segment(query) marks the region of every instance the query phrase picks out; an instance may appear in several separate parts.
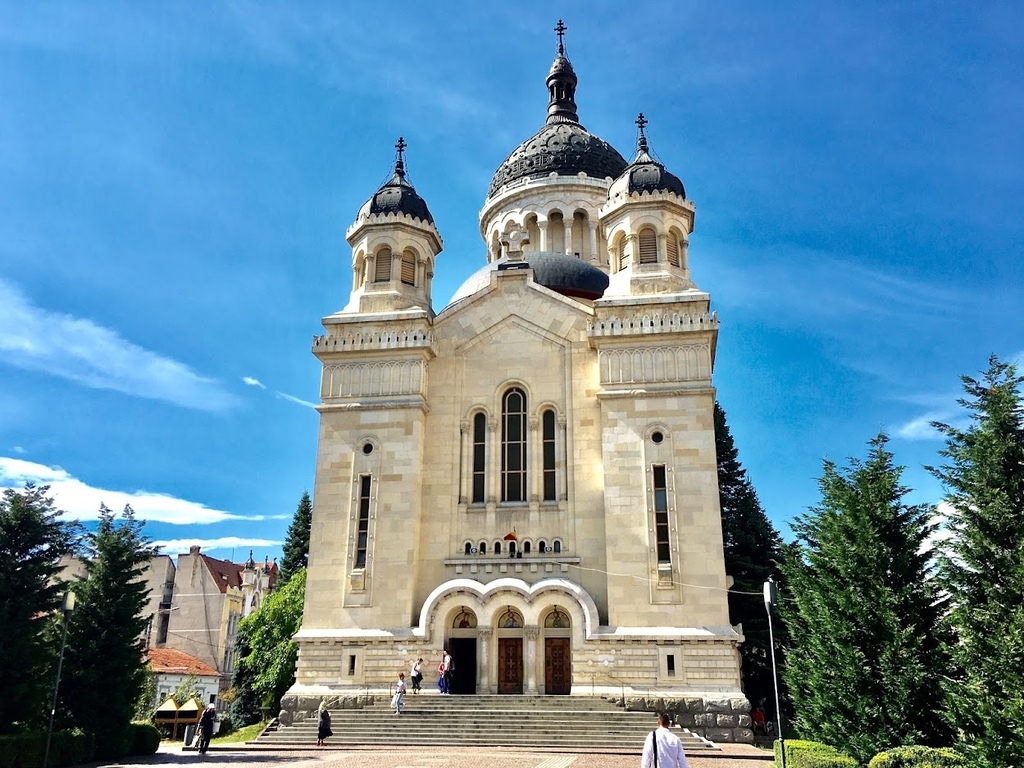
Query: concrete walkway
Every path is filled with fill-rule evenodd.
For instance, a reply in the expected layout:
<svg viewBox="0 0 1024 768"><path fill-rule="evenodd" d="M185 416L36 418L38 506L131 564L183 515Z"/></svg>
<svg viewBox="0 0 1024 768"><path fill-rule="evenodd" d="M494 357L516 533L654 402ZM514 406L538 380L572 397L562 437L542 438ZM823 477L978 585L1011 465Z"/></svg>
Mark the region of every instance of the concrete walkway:
<svg viewBox="0 0 1024 768"><path fill-rule="evenodd" d="M433 752L422 752L412 749L394 750L384 744L376 748L348 749L327 749L312 747L305 749L280 749L254 748L243 745L214 747L205 755L183 751L179 745L162 744L156 755L90 764L98 768L122 768L157 765L208 766L222 765L228 768L270 768L275 765L290 768L479 768L482 764L490 768L638 768L640 747L635 755L593 754L575 754L527 750L459 748L450 748ZM721 753L688 756L689 768L770 768L771 754L746 745L723 745Z"/></svg>

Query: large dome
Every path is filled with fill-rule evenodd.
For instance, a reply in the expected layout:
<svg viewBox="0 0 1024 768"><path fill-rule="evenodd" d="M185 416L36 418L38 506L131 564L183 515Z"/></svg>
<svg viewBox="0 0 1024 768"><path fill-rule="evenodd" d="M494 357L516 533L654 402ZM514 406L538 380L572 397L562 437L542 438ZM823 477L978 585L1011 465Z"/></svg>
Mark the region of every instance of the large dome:
<svg viewBox="0 0 1024 768"><path fill-rule="evenodd" d="M618 151L602 139L586 131L580 124L573 122L549 122L512 152L499 167L492 178L487 197L493 197L503 186L521 179L544 177L553 172L559 175L574 176L582 172L595 179L616 178L625 170L628 164Z"/></svg>
<svg viewBox="0 0 1024 768"><path fill-rule="evenodd" d="M533 271L534 282L562 295L591 300L600 298L609 285L609 277L600 269L576 257L561 253L545 252L527 252L523 254L524 260ZM466 298L487 287L490 283L492 273L508 263L507 258L502 258L481 268L463 282L450 301L449 305Z"/></svg>

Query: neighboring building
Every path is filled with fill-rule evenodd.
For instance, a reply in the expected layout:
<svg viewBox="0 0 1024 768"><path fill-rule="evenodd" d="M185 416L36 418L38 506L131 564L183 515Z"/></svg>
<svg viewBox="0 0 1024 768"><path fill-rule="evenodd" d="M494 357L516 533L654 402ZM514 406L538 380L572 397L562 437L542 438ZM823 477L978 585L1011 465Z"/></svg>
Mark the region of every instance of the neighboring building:
<svg viewBox="0 0 1024 768"><path fill-rule="evenodd" d="M284 706L307 708L325 694L385 687L414 657L437 660L446 645L456 660L456 692L578 694L624 689L703 698L708 712L725 700L741 712L739 633L729 625L714 432L712 374L719 326L708 296L693 281L688 247L695 213L682 182L650 154L642 115L633 162L579 124L574 96L578 79L565 53L560 24L558 51L546 80L550 101L544 126L511 153L495 172L478 220L487 260L436 314L430 287L436 271L459 263L441 257L442 239L427 205L406 177L402 139L392 177L360 208L348 233L354 286L346 308L323 319L325 334L314 339L313 352L323 364L315 506L297 676Z"/></svg>
<svg viewBox="0 0 1024 768"><path fill-rule="evenodd" d="M172 694L190 677L194 677L194 685L201 698L201 704L216 703L221 687L221 676L219 672L193 656L171 648L149 648L147 654L150 669L157 675L156 687L157 697L154 706L158 706Z"/></svg>
<svg viewBox="0 0 1024 768"><path fill-rule="evenodd" d="M239 564L202 554L199 546L191 546L188 554L178 554L171 602L166 611L166 631L162 642L166 647L180 650L195 657L215 670L222 676L222 688L229 687L235 659L234 639L239 621L258 607L277 579L278 569L276 562L257 565L252 558L252 552L247 563Z"/></svg>

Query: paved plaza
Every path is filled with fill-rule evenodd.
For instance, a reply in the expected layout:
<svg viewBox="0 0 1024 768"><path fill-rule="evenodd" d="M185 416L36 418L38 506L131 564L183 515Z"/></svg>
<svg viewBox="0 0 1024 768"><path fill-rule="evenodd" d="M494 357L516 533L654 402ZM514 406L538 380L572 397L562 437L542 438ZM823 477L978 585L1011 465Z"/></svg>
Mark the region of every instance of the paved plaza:
<svg viewBox="0 0 1024 768"><path fill-rule="evenodd" d="M214 747L204 756L164 744L156 755L93 764L98 768L161 765L223 765L232 768L270 768L275 765L290 768L478 768L484 761L489 768L636 768L639 764L640 744L635 754L578 754L527 750L463 748L432 748L423 751L412 748L393 749L383 744L376 748L330 749L313 748L272 750L242 746L232 747ZM766 752L744 745L728 745L712 755L688 756L690 768L766 768L770 756Z"/></svg>

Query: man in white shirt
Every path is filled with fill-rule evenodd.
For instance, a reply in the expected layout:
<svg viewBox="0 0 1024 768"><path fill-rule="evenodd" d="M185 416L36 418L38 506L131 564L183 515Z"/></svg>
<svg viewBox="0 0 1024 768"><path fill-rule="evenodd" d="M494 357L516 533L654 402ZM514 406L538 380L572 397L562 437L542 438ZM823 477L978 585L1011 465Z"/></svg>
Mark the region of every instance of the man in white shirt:
<svg viewBox="0 0 1024 768"><path fill-rule="evenodd" d="M679 738L668 729L671 723L668 714L658 714L658 728L651 732L646 738L641 759L641 768L688 768L687 762L682 744Z"/></svg>

